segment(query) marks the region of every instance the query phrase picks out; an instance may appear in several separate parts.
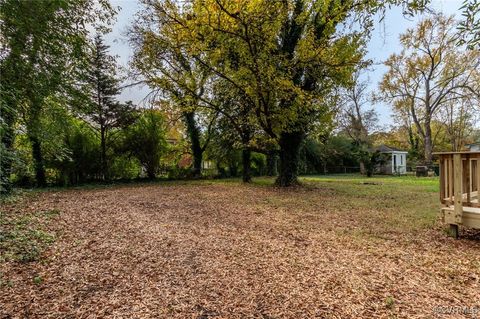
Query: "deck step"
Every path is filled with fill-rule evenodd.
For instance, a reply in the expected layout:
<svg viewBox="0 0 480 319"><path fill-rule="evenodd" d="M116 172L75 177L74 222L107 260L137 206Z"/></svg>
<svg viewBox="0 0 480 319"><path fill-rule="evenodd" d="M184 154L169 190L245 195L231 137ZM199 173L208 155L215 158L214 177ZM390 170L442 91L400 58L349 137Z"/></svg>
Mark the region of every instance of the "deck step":
<svg viewBox="0 0 480 319"><path fill-rule="evenodd" d="M471 213L476 214L480 214L480 208L474 207L470 207L464 206L463 208L463 212ZM453 205L446 207L442 207L442 210L450 211L454 211L454 206Z"/></svg>
<svg viewBox="0 0 480 319"><path fill-rule="evenodd" d="M479 203L479 200L478 191L475 191L470 193L470 202L473 203ZM449 202L447 201L451 201L453 202L455 197L453 196L450 198L444 198L444 201ZM462 196L462 200L465 201L467 200L467 193L463 193Z"/></svg>

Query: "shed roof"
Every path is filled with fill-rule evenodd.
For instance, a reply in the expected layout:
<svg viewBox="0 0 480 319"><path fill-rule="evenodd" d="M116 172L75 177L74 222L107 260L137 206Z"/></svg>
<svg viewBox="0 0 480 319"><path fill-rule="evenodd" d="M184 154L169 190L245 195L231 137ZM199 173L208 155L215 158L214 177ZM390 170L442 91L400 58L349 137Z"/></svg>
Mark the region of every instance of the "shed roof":
<svg viewBox="0 0 480 319"><path fill-rule="evenodd" d="M396 148L387 146L383 144L377 147L376 146L376 150L382 153L391 153L398 152L403 153L407 153L409 152Z"/></svg>

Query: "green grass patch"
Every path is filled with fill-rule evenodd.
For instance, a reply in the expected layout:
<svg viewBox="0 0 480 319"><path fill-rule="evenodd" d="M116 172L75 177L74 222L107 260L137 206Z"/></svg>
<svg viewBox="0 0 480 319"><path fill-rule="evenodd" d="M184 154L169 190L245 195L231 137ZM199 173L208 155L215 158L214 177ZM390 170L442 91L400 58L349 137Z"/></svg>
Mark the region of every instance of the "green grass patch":
<svg viewBox="0 0 480 319"><path fill-rule="evenodd" d="M329 175L325 176L307 176L300 178L303 183L331 189L336 192L336 206L349 209L353 212L363 211L374 216L383 229L389 229L393 231L412 231L432 227L437 217L439 204L438 200L439 184L439 178L419 178L412 176L377 176L370 178L359 175Z"/></svg>
<svg viewBox="0 0 480 319"><path fill-rule="evenodd" d="M6 194L0 194L0 205L11 205L16 203L22 201L33 194L34 193L30 190L18 188L14 188L10 193Z"/></svg>
<svg viewBox="0 0 480 319"><path fill-rule="evenodd" d="M46 221L60 214L56 209L27 214L16 211L6 212L0 211L0 262L12 261L21 262L30 262L39 260L42 252L47 246L54 242L55 238L54 234L52 234L44 230Z"/></svg>

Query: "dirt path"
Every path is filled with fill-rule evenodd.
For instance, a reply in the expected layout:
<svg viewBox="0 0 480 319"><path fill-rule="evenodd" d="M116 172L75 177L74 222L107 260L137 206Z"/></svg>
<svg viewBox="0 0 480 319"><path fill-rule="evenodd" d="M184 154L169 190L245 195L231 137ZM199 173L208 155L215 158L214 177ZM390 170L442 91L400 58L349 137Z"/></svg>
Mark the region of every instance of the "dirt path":
<svg viewBox="0 0 480 319"><path fill-rule="evenodd" d="M266 187L219 184L209 185L165 185L44 193L28 205L31 209L54 208L62 212L48 226L57 233L57 240L45 253L41 262L24 264L6 263L0 269L13 285L0 287L0 318L306 318L425 318L448 317L434 312L437 307L464 306L480 312L480 239L452 240L436 229L403 232L393 227L381 233L372 232L385 218L384 212L377 209L363 210L339 205L351 201L335 189L318 189L291 191L280 191ZM43 283L33 283L34 276L41 276Z"/></svg>

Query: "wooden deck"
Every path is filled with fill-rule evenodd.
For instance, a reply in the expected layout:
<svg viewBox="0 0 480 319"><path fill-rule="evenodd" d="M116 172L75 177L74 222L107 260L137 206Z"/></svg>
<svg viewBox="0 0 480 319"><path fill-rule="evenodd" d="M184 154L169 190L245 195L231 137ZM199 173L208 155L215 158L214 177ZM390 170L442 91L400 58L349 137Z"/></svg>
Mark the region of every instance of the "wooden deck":
<svg viewBox="0 0 480 319"><path fill-rule="evenodd" d="M453 236L458 236L458 225L480 229L480 204L479 200L480 182L480 152L453 152L451 153L437 153L440 157L440 199L442 206L441 210L443 221L450 226Z"/></svg>

